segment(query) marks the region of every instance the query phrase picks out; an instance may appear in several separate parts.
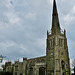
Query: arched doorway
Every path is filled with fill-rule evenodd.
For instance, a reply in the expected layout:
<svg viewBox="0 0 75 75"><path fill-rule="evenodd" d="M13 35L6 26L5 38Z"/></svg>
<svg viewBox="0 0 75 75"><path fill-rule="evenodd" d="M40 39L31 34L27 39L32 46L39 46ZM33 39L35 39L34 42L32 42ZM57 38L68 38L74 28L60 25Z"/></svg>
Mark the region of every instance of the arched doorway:
<svg viewBox="0 0 75 75"><path fill-rule="evenodd" d="M33 75L33 68L32 67L28 68L30 69L29 73L30 71L29 75Z"/></svg>
<svg viewBox="0 0 75 75"><path fill-rule="evenodd" d="M40 67L39 70L39 75L45 75L45 67Z"/></svg>

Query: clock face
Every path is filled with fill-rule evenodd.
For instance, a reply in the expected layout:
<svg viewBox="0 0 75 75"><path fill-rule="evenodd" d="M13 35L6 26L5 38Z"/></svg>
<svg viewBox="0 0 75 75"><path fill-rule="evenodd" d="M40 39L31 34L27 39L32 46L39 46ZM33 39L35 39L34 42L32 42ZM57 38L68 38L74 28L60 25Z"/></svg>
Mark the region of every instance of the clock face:
<svg viewBox="0 0 75 75"><path fill-rule="evenodd" d="M50 54L53 55L53 53Z"/></svg>

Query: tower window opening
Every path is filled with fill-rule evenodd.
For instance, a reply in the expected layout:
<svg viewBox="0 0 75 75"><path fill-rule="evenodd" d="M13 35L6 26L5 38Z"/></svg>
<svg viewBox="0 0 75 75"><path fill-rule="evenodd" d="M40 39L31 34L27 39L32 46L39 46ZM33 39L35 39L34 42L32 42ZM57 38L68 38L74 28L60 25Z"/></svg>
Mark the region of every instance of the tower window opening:
<svg viewBox="0 0 75 75"><path fill-rule="evenodd" d="M63 45L63 40L61 39L59 39L59 46L62 47Z"/></svg>
<svg viewBox="0 0 75 75"><path fill-rule="evenodd" d="M54 46L54 39L51 39L50 42L50 47L53 48Z"/></svg>
<svg viewBox="0 0 75 75"><path fill-rule="evenodd" d="M51 48L52 46L52 39L51 41Z"/></svg>

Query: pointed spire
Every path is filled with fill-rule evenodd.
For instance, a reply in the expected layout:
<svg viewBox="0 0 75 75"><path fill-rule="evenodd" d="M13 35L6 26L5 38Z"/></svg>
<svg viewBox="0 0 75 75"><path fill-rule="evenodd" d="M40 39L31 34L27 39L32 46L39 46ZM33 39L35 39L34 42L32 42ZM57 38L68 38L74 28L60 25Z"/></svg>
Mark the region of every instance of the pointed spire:
<svg viewBox="0 0 75 75"><path fill-rule="evenodd" d="M54 0L53 7L53 15L56 15L57 14L57 10L56 1Z"/></svg>
<svg viewBox="0 0 75 75"><path fill-rule="evenodd" d="M64 35L66 38L66 30L64 28Z"/></svg>
<svg viewBox="0 0 75 75"><path fill-rule="evenodd" d="M47 38L49 34L48 31L47 29L47 31Z"/></svg>
<svg viewBox="0 0 75 75"><path fill-rule="evenodd" d="M52 34L54 34L61 33L59 21L57 10L56 1L54 0L53 5L53 9L52 22Z"/></svg>

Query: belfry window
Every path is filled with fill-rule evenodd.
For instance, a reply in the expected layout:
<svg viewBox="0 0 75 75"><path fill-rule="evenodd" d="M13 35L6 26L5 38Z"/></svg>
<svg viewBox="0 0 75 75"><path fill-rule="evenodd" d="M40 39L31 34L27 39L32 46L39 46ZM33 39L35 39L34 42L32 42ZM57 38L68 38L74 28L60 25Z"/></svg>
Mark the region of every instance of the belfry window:
<svg viewBox="0 0 75 75"><path fill-rule="evenodd" d="M47 48L50 49L50 42L47 38Z"/></svg>
<svg viewBox="0 0 75 75"><path fill-rule="evenodd" d="M53 38L53 48L55 43L54 39Z"/></svg>
<svg viewBox="0 0 75 75"><path fill-rule="evenodd" d="M52 48L52 43L53 43L51 39L51 46Z"/></svg>
<svg viewBox="0 0 75 75"><path fill-rule="evenodd" d="M51 39L50 42L50 47L53 48L54 46L54 39Z"/></svg>
<svg viewBox="0 0 75 75"><path fill-rule="evenodd" d="M62 47L63 45L63 40L61 39L59 39L59 46Z"/></svg>

